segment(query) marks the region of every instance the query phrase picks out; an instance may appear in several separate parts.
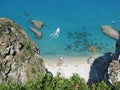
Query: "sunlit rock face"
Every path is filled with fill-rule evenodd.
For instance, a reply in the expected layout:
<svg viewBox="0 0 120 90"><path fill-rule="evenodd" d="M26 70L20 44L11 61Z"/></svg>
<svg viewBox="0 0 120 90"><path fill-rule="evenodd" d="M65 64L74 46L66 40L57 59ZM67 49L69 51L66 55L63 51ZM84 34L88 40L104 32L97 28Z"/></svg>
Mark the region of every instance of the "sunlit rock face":
<svg viewBox="0 0 120 90"><path fill-rule="evenodd" d="M44 72L45 70L45 68L43 64L43 60L41 58L39 54L39 49L37 45L33 42L30 39L22 29L22 28L11 20L7 18L0 18L0 83L5 81L6 82L20 82L24 84L28 79L33 79L39 71L40 72Z"/></svg>
<svg viewBox="0 0 120 90"><path fill-rule="evenodd" d="M120 64L118 60L113 60L109 67L109 76L110 74L109 79L112 84L115 84L115 82L120 81Z"/></svg>

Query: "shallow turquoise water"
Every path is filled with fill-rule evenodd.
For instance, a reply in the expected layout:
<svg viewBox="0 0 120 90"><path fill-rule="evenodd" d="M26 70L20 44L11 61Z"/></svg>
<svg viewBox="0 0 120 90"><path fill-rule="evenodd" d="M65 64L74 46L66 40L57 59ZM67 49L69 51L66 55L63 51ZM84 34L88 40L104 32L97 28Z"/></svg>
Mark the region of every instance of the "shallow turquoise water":
<svg viewBox="0 0 120 90"><path fill-rule="evenodd" d="M120 7L120 1L118 0L11 0L13 1L7 0L1 0L0 3L0 17L5 16L9 17L22 26L32 40L33 40L38 44L40 48L40 52L41 56L47 57L48 56L62 56L60 55L75 56L92 55L93 53L88 50L88 47L92 45L97 47L97 53L112 52L114 51L114 45L115 41L109 38L102 33L101 29L101 25L111 25L119 31L120 29L120 11L119 13ZM43 21L45 25L44 26L44 27L39 31L43 33L43 38L39 40L40 39L36 39L34 35L28 28L32 26L32 24L28 20L33 19ZM52 39L51 41L47 41L49 40L49 35L56 30L57 26L61 28L61 31L58 39ZM113 21L117 22L114 24L110 23Z"/></svg>

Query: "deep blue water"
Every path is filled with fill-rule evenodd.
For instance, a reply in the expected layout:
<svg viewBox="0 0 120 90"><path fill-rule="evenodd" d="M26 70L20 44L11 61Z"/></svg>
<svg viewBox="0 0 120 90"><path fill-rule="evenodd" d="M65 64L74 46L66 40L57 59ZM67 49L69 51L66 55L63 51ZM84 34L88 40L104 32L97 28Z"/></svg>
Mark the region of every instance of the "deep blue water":
<svg viewBox="0 0 120 90"><path fill-rule="evenodd" d="M92 53L88 50L88 47L92 45L97 47L97 53L112 52L114 51L114 45L115 41L114 40L109 38L102 33L101 29L101 25L108 25L113 26L116 30L120 31L120 11L119 13L120 7L120 1L118 0L0 0L0 17L6 16L12 19L17 23L24 29L31 39L35 41L39 46L40 48L40 52L41 56L45 57L50 56L61 56L59 55L76 56L90 55L94 54ZM29 27L34 26L28 20L33 19L43 21L45 25L43 27L40 31L43 35L43 38L39 40L35 38L34 34L28 29ZM58 28L59 26L61 31L58 39L53 39L49 41L49 35L56 30L57 26ZM117 22L114 24L110 23L113 21Z"/></svg>

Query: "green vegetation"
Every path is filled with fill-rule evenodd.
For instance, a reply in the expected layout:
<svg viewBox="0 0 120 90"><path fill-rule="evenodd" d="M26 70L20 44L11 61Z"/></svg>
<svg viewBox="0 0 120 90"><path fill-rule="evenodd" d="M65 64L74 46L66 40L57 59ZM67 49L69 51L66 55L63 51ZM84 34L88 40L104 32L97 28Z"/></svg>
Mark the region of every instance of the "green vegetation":
<svg viewBox="0 0 120 90"><path fill-rule="evenodd" d="M5 25L9 27L14 27L14 23L13 22L8 20Z"/></svg>
<svg viewBox="0 0 120 90"><path fill-rule="evenodd" d="M27 50L28 52L26 53L30 52L29 53L32 57L34 54L33 50L32 52L32 47L31 46L27 41L23 41L23 43L22 43L24 46L25 51ZM25 53L25 52L24 52L24 53Z"/></svg>
<svg viewBox="0 0 120 90"><path fill-rule="evenodd" d="M0 23L0 30L1 32L4 28L3 24Z"/></svg>
<svg viewBox="0 0 120 90"><path fill-rule="evenodd" d="M2 36L2 32L4 29L4 25L0 23L0 36Z"/></svg>
<svg viewBox="0 0 120 90"><path fill-rule="evenodd" d="M25 56L23 55L21 55L20 58L23 63L25 60Z"/></svg>
<svg viewBox="0 0 120 90"><path fill-rule="evenodd" d="M84 79L81 78L77 75L79 74L72 74L74 75L69 78L65 78L60 75L60 73L58 73L56 77L53 77L51 73L46 73L48 74L43 73L39 73L37 77L33 80L30 80L25 83L25 85L23 85L20 83L12 83L14 84L9 83L5 83L5 82L1 84L0 85L0 90L120 90L120 82L116 82L114 86L110 86L106 85L103 81L97 84L93 84L90 89L89 87L88 87L85 82Z"/></svg>
<svg viewBox="0 0 120 90"><path fill-rule="evenodd" d="M32 73L36 73L36 71L34 67L32 67L31 71Z"/></svg>

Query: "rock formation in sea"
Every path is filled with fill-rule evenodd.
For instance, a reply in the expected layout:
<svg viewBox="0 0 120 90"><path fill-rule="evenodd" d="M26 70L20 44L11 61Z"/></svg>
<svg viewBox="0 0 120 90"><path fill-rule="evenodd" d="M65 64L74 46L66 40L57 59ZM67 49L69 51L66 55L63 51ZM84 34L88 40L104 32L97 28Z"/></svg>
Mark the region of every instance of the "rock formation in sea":
<svg viewBox="0 0 120 90"><path fill-rule="evenodd" d="M108 36L114 39L119 39L119 33L113 28L110 26L104 25L101 27L103 32L104 33Z"/></svg>
<svg viewBox="0 0 120 90"><path fill-rule="evenodd" d="M44 23L40 21L36 20L30 20L30 21L34 26L29 28L36 36L36 37L40 39L42 37L42 33L37 30L41 29L43 27Z"/></svg>
<svg viewBox="0 0 120 90"><path fill-rule="evenodd" d="M7 18L0 18L0 83L5 82L11 82L9 83L20 82L24 84L29 78L29 80L35 78L37 73L40 72L45 72L45 67L43 63L43 61L39 54L39 49L37 45L32 41L30 39L26 34L22 28L11 20Z"/></svg>
<svg viewBox="0 0 120 90"><path fill-rule="evenodd" d="M43 22L36 20L31 20L31 23L33 23L35 28L40 29L41 29L44 24Z"/></svg>
<svg viewBox="0 0 120 90"><path fill-rule="evenodd" d="M29 29L36 34L37 37L40 38L42 37L42 33L35 29L36 28L30 27Z"/></svg>

